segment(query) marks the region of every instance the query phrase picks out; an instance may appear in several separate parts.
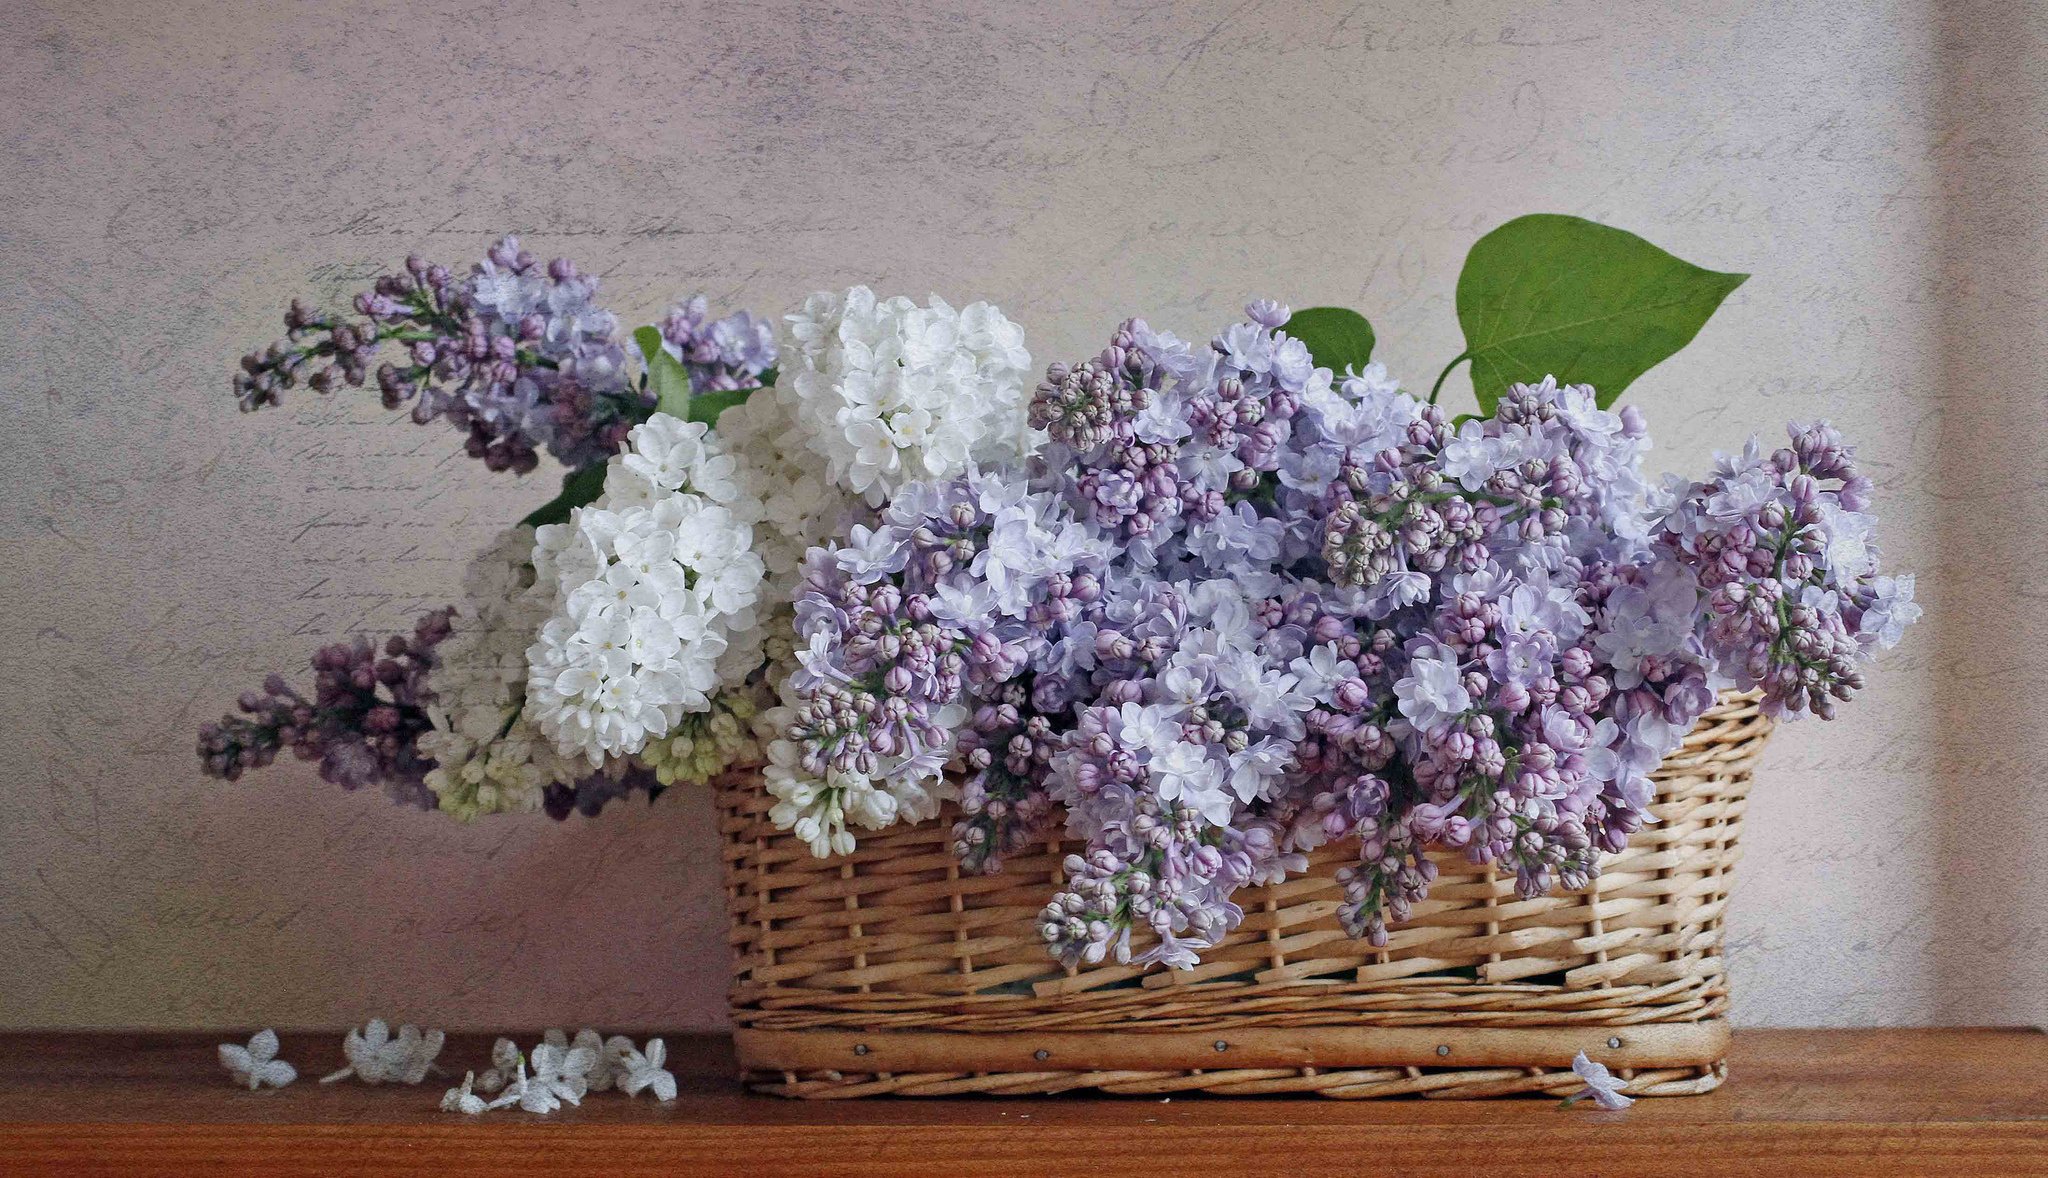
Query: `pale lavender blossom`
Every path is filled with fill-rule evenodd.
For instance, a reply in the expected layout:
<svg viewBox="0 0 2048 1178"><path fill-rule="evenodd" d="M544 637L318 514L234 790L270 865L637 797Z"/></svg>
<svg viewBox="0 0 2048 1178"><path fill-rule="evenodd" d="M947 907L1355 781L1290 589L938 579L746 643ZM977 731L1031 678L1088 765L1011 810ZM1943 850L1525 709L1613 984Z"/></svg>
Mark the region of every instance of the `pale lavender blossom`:
<svg viewBox="0 0 2048 1178"><path fill-rule="evenodd" d="M1284 332L1285 308L1260 303L1201 350L1129 319L1094 360L1049 368L1030 413L1050 442L1031 462L961 480L903 486L877 525L812 556L810 586L796 607L805 658L791 740L815 772L854 773L914 805L946 759L965 767L954 849L969 870L990 871L1058 823L1087 846L1039 917L1042 937L1062 961L1192 964L1242 919L1233 890L1303 869L1306 852L1335 839L1355 840L1359 860L1339 873L1342 926L1377 943L1426 896L1437 871L1427 851L1447 846L1512 873L1522 896L1584 885L1650 816L1651 773L1713 702L1738 628L1725 604L1764 598L1801 637L1776 640L1792 654L1890 644L1917 613L1910 578L1877 578L1862 481L1832 431L1805 426L1784 454L1731 461L1708 484L1680 485L1654 503L1639 468L1649 441L1639 413L1599 410L1590 389L1547 382L1510 388L1493 417L1452 428L1441 411L1401 392L1376 363L1338 382Z"/></svg>

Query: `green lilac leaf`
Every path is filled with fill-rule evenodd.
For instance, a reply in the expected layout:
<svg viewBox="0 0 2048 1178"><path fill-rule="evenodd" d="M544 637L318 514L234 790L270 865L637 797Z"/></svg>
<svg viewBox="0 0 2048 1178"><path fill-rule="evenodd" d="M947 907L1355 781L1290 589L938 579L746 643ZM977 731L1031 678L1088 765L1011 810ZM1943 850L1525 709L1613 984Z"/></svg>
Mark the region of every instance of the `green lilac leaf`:
<svg viewBox="0 0 2048 1178"><path fill-rule="evenodd" d="M702 422L708 426L715 425L718 416L727 409L746 400L753 389L708 391L691 397L686 420Z"/></svg>
<svg viewBox="0 0 2048 1178"><path fill-rule="evenodd" d="M1357 312L1341 307L1312 307L1294 313L1281 330L1304 343L1317 366L1330 368L1340 379L1348 371L1362 371L1369 362L1375 342L1375 335L1369 322Z"/></svg>
<svg viewBox="0 0 2048 1178"><path fill-rule="evenodd" d="M689 419L692 390L688 371L678 360L663 349L660 330L652 326L643 326L635 331L633 337L643 356L649 391L655 396L654 412L665 413L681 419Z"/></svg>
<svg viewBox="0 0 2048 1178"><path fill-rule="evenodd" d="M645 326L634 331L634 338L646 360L648 386L655 396L654 412L666 413L682 419L712 425L725 410L746 400L753 389L693 393L687 368L662 348L662 338L657 327ZM763 385L773 385L776 373L771 368L762 374Z"/></svg>
<svg viewBox="0 0 2048 1178"><path fill-rule="evenodd" d="M598 462L564 475L561 494L522 519L522 525L532 527L566 522L574 508L587 505L595 501L602 493L607 467L606 462Z"/></svg>
<svg viewBox="0 0 2048 1178"><path fill-rule="evenodd" d="M1508 386L1555 376L1560 383L1592 384L1600 406L1610 406L1637 377L1690 342L1721 303L1748 275L1707 270L1683 260L1626 231L1571 216L1538 213L1509 221L1477 241L1468 255L1456 289L1457 315L1465 334L1474 394L1483 413L1490 415Z"/></svg>

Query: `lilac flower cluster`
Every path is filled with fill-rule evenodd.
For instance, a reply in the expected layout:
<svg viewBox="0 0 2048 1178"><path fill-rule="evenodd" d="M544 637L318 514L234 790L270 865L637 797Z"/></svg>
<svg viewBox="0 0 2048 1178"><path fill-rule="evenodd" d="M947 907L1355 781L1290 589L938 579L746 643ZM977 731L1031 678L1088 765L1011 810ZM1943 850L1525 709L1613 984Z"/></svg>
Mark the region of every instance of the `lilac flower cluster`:
<svg viewBox="0 0 2048 1178"><path fill-rule="evenodd" d="M428 779L438 762L428 749L436 732L437 672L445 675L442 650L455 631L456 611L446 607L420 617L411 635L393 635L379 645L362 636L320 648L310 660L316 679L310 696L300 693L279 674L268 675L261 690L243 693L238 710L200 728L198 751L206 775L233 782L249 770L271 765L283 750L317 766L322 779L350 790L377 784L394 802L427 810L447 807ZM540 808L558 820L574 812L593 816L611 801L644 791L652 800L666 788L652 768L620 760L571 780L550 781L542 790Z"/></svg>
<svg viewBox="0 0 2048 1178"><path fill-rule="evenodd" d="M1039 628L1075 601L1095 595L1097 581L1084 570L1108 566L1107 547L1064 512L1055 496L998 476L974 474L940 484L913 484L899 491L874 528L858 524L844 547L811 549L796 609L798 667L787 682L793 705L777 718L789 738L771 747L767 774L779 822L800 832L821 854L849 844L846 823L872 828L935 815L944 770L956 753L956 731L971 729L969 757L980 766L960 834L964 856L978 865L999 862L1000 851L1028 837L1049 810L1031 766L1043 761L1033 743L1050 737L1027 685L1017 683Z"/></svg>
<svg viewBox="0 0 2048 1178"><path fill-rule="evenodd" d="M467 451L494 470L532 471L543 448L570 469L590 468L618 453L656 410L646 377L630 378L615 316L595 304L598 281L564 258L542 265L508 235L464 276L415 256L354 298L355 317L322 314L295 300L285 317L287 338L245 356L234 385L244 411L279 404L284 390L304 384L321 393L368 383L372 372L388 409L410 403L418 423L444 418L465 432ZM242 700L243 711L203 730L199 748L208 773L230 779L270 762L283 746L321 764L323 776L351 787L378 781L403 801L468 817L499 809L594 813L612 798L663 789L662 773L736 743L737 731L699 741L706 733L683 734L642 763L613 759L587 773L533 747L538 735L518 693L504 700L493 650L480 698L474 669L462 665L500 626L464 627L453 665L437 677L451 697L437 714L427 680L448 620L430 614L412 640L396 639L381 660L365 640L323 649L313 660L319 677L313 700L299 697L276 675ZM663 348L688 372L692 392L755 390L773 378L778 349L771 328L744 311L714 321L700 295L676 305L656 328ZM519 591L500 584L478 601L478 624L504 612ZM510 635L519 686L524 686L523 654L535 636L530 629ZM513 569L525 569L533 536L515 537ZM745 548L743 531L719 538ZM379 365L387 344L398 354Z"/></svg>
<svg viewBox="0 0 2048 1178"><path fill-rule="evenodd" d="M497 242L466 276L413 255L401 273L384 275L354 299L355 318L323 314L295 301L284 318L288 337L244 356L233 386L245 411L279 403L283 391L303 383L324 394L344 384L364 386L385 344L402 350L399 358L375 366L375 381L387 409L410 403L420 424L442 417L466 434L466 451L493 470L532 471L543 449L571 470L586 467L620 450L629 431L653 411L652 395L628 373L617 317L595 304L598 281L565 258L542 265L510 235ZM775 355L772 333L744 313L706 324L705 302L699 297L679 306L661 325L665 345L687 366L698 389L758 388Z"/></svg>
<svg viewBox="0 0 2048 1178"><path fill-rule="evenodd" d="M672 307L658 325L663 349L685 366L695 391L731 391L757 388L771 382L778 353L773 326L743 310L708 323L708 300L700 294Z"/></svg>
<svg viewBox="0 0 2048 1178"><path fill-rule="evenodd" d="M899 489L875 526L810 556L797 610L800 671L789 679L768 775L777 818L823 854L851 849L849 827L924 818L957 789L956 853L969 870L997 871L1004 855L1048 836L1055 813L1086 846L1039 919L1047 945L1067 963L1125 960L1189 966L1242 919L1232 892L1304 869L1306 852L1334 839L1355 839L1360 857L1342 872L1344 927L1378 944L1430 889L1432 849L1449 848L1513 872L1521 895L1583 885L1651 814L1650 774L1727 685L1763 684L1777 711L1826 713L1859 682L1852 661L1911 622L1910 578L1876 579L1860 482L1832 430L1796 430L1792 448L1653 495L1639 472L1648 437L1639 414L1600 410L1587 387L1514 386L1490 418L1459 423L1398 390L1379 364L1338 378L1284 331L1287 308L1255 302L1248 318L1198 348L1130 319L1093 360L1050 367L1029 411L1048 444L1027 464Z"/></svg>
<svg viewBox="0 0 2048 1178"><path fill-rule="evenodd" d="M1662 525L1661 539L1695 573L1706 594L1711 619L1705 633L1718 663L1741 687L1762 689L1765 708L1774 715L1809 711L1826 719L1864 683L1857 666L1875 648L1891 648L1922 611L1913 600L1913 577L1877 577L1877 554L1868 513L1871 481L1855 470L1852 451L1830 425L1815 423L1790 427L1790 444L1765 457L1754 441L1740 458L1723 460L1709 480L1683 488Z"/></svg>
<svg viewBox="0 0 2048 1178"><path fill-rule="evenodd" d="M363 637L323 647L310 660L316 679L312 696L302 695L277 674L267 676L262 690L244 693L239 702L240 715L231 714L201 729L198 751L207 775L234 782L247 770L268 765L287 748L302 761L317 762L322 779L352 789L381 784L397 802L435 809L436 797L423 783L434 762L419 755L418 739L433 726L426 709L436 698L427 681L437 663L436 648L451 635L452 608L423 615L410 636L393 635L379 648Z"/></svg>

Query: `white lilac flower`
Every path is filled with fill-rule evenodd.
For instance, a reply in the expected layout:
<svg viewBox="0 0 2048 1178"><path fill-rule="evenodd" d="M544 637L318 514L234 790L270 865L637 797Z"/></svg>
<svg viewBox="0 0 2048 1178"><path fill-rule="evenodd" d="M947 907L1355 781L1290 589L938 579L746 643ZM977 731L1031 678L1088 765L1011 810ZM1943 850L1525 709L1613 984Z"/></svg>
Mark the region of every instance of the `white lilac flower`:
<svg viewBox="0 0 2048 1178"><path fill-rule="evenodd" d="M494 1042L491 1054L492 1066L477 1077L476 1085L482 1092L496 1093L514 1080L516 1069L523 1056L513 1040L500 1036Z"/></svg>
<svg viewBox="0 0 2048 1178"><path fill-rule="evenodd" d="M221 1063L238 1084L243 1084L253 1091L265 1086L282 1087L297 1079L296 1069L289 1063L276 1058L280 1043L273 1029L265 1029L253 1035L246 1046L227 1043L218 1045L218 1054Z"/></svg>
<svg viewBox="0 0 2048 1178"><path fill-rule="evenodd" d="M935 296L922 308L903 296L879 300L867 287L855 287L843 293L819 292L788 316L776 395L787 406L806 445L826 463L830 480L878 505L905 482L953 477L973 467L1013 459L1028 451L1025 381L1031 362L1021 329L990 304L977 302L957 310Z"/></svg>
<svg viewBox="0 0 2048 1178"><path fill-rule="evenodd" d="M868 513L863 501L831 481L826 464L814 457L793 417L790 404L765 391L721 413L715 431L738 462L738 477L751 481L751 490L762 504L761 522L755 530L755 549L766 565L766 600L773 606L786 607L795 596L804 552L839 535Z"/></svg>
<svg viewBox="0 0 2048 1178"><path fill-rule="evenodd" d="M445 1092L439 1108L445 1112L459 1112L473 1116L482 1114L489 1106L485 1098L475 1093L477 1078L474 1072L466 1072L461 1084Z"/></svg>
<svg viewBox="0 0 2048 1178"><path fill-rule="evenodd" d="M527 651L526 714L563 757L583 757L592 767L635 752L672 731L686 714L707 712L720 688L740 686L760 665L762 637L757 609L765 567L751 545L763 508L719 443L702 425L659 414L633 430L628 451L611 461L601 498L574 511L568 523L538 528L533 560L538 582L552 589L552 612Z"/></svg>
<svg viewBox="0 0 2048 1178"><path fill-rule="evenodd" d="M526 1060L523 1054L515 1060L515 1072L502 1091L486 1105L487 1111L516 1106L525 1111L541 1115L551 1114L560 1108L562 1101L550 1087L532 1082L527 1070Z"/></svg>
<svg viewBox="0 0 2048 1178"><path fill-rule="evenodd" d="M620 1036L615 1036L606 1042L606 1048L615 1060L617 1087L628 1096L636 1096L644 1090L649 1091L661 1102L673 1101L678 1093L674 1076L665 1068L666 1050L664 1041L659 1037L648 1040L643 1051L635 1049L630 1039Z"/></svg>
<svg viewBox="0 0 2048 1178"><path fill-rule="evenodd" d="M566 1103L577 1105L588 1091L590 1074L598 1063L598 1052L587 1046L563 1047L551 1042L544 1042L535 1048L531 1056L532 1073L526 1080L527 1088L541 1090Z"/></svg>
<svg viewBox="0 0 2048 1178"><path fill-rule="evenodd" d="M529 564L534 542L533 529L515 526L470 565L463 592L469 605L452 620L452 635L440 648L441 662L433 674L437 701L427 709L434 728L420 737L420 750L437 763L424 779L443 811L466 821L490 813L523 813L541 809L543 790L552 783L571 783L590 772L587 761L560 756L523 712L528 669L525 652L552 608L552 587L537 586Z"/></svg>
<svg viewBox="0 0 2048 1178"><path fill-rule="evenodd" d="M441 1030L422 1031L412 1024L403 1024L394 1038L383 1020L374 1018L362 1030L351 1029L344 1038L343 1051L347 1063L343 1068L322 1078L321 1083L331 1083L353 1076L364 1083L374 1085L387 1082L416 1085L424 1079L446 1040Z"/></svg>
<svg viewBox="0 0 2048 1178"><path fill-rule="evenodd" d="M566 1037L558 1030L552 1030L532 1052L530 1073L528 1056L515 1055L514 1070L501 1093L485 1107L495 1109L515 1106L530 1113L545 1115L558 1110L563 1103L578 1105L590 1089L592 1074L599 1068L602 1045L592 1045L596 1032L580 1033L575 1046L568 1046Z"/></svg>
<svg viewBox="0 0 2048 1178"><path fill-rule="evenodd" d="M579 1029L572 1040L559 1028L549 1028L544 1032L543 1043L564 1060L564 1072L582 1076L590 1091L606 1091L612 1087L614 1078L612 1069L605 1065L606 1048L603 1036L592 1028Z"/></svg>
<svg viewBox="0 0 2048 1178"><path fill-rule="evenodd" d="M1602 1109L1615 1110L1625 1109L1634 1103L1634 1099L1621 1092L1628 1082L1613 1075L1605 1065L1589 1059L1582 1050L1572 1060L1572 1071L1585 1082L1586 1087L1564 1100L1567 1105L1590 1096Z"/></svg>

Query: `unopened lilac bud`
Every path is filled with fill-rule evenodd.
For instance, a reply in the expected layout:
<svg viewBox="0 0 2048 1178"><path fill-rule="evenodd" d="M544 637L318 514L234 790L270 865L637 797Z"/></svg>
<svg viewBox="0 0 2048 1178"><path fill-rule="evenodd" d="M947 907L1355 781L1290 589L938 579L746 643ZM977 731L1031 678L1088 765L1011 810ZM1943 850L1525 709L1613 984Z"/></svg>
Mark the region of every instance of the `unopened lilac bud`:
<svg viewBox="0 0 2048 1178"><path fill-rule="evenodd" d="M1370 692L1363 680L1348 678L1341 681L1334 690L1334 699L1337 706L1347 712L1356 713L1362 711L1370 703Z"/></svg>

